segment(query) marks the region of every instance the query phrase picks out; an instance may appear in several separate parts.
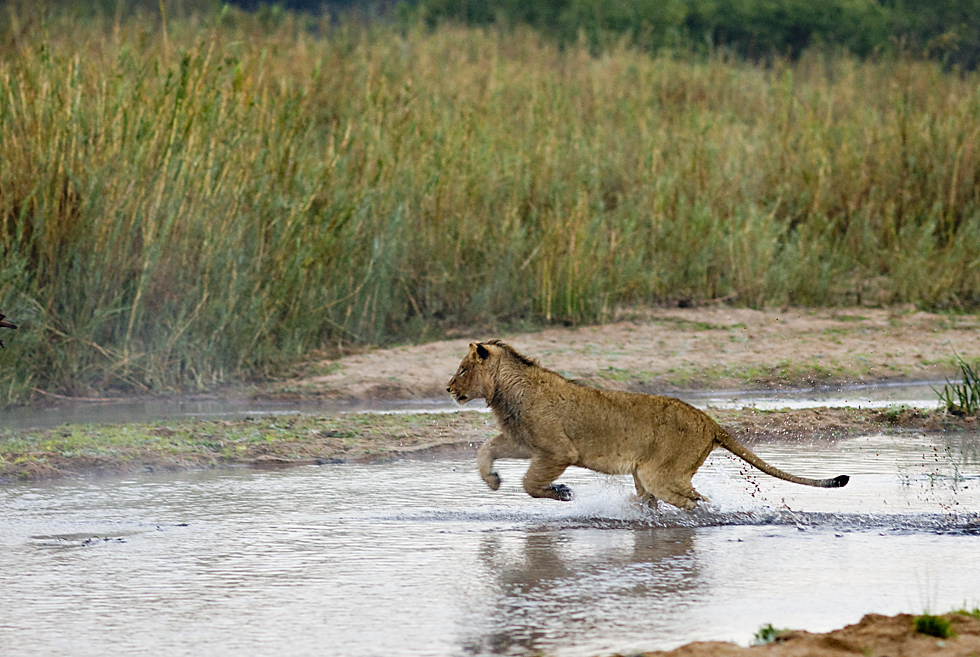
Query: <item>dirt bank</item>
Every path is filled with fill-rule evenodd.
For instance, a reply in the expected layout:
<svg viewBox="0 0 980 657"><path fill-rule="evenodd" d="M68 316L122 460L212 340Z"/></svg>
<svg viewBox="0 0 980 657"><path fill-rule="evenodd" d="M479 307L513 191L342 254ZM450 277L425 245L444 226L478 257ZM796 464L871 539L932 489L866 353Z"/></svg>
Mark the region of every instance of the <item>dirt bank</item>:
<svg viewBox="0 0 980 657"><path fill-rule="evenodd" d="M724 642L698 642L686 645L671 651L643 653L645 657L842 657L849 655L860 655L866 657L925 657L933 655L948 657L967 657L980 655L980 620L972 615L954 613L940 616L949 622L954 636L943 639L916 632L914 626L915 617L904 613L892 617L869 613L857 623L825 634L816 634L803 631L788 631L780 634L774 642L747 648Z"/></svg>
<svg viewBox="0 0 980 657"><path fill-rule="evenodd" d="M343 462L369 463L400 458L437 458L447 455L473 454L478 445L498 432L491 414L475 410L461 410L453 413L379 414L344 413L320 416L313 414L262 416L233 420L189 420L120 425L63 425L47 429L0 430L0 482L93 474L241 466L265 468ZM749 446L772 441L807 443L835 440L863 433L896 433L896 439L906 440L923 433L980 430L979 419L952 416L942 412L905 408L876 409L830 408L766 411L747 409L709 409L709 414Z"/></svg>
<svg viewBox="0 0 980 657"><path fill-rule="evenodd" d="M762 311L719 307L687 309L662 309L624 314L620 321L601 326L494 335L478 327L458 338L420 345L366 351L314 362L305 376L264 388L259 394L283 398L306 398L399 399L443 397L445 382L454 371L470 341L499 336L552 369L603 387L664 392L700 388L723 389L768 388L905 380L938 380L956 373L954 351L970 361L980 357L980 317L937 315L903 308L830 310L793 309Z"/></svg>

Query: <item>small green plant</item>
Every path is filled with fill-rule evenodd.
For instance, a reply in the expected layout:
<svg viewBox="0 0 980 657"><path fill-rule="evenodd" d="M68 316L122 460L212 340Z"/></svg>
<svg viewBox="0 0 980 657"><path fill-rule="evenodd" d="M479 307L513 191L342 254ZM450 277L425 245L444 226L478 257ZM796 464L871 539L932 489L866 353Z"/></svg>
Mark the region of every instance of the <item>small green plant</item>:
<svg viewBox="0 0 980 657"><path fill-rule="evenodd" d="M954 352L962 374L962 383L947 382L941 391L933 388L939 396L940 403L952 414L963 416L980 414L980 360L972 366Z"/></svg>
<svg viewBox="0 0 980 657"><path fill-rule="evenodd" d="M950 638L954 634L949 620L941 616L937 616L929 614L924 614L914 618L914 629L918 633L943 639Z"/></svg>
<svg viewBox="0 0 980 657"><path fill-rule="evenodd" d="M788 631L787 629L778 629L773 627L772 624L767 624L763 626L754 634L753 645L763 645L776 642L780 636Z"/></svg>

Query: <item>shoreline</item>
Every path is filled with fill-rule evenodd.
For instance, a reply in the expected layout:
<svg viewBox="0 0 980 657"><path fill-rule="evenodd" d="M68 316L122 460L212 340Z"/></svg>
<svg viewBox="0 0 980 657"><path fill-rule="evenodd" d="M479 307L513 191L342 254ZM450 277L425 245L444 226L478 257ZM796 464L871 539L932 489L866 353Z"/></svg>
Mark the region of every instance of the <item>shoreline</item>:
<svg viewBox="0 0 980 657"><path fill-rule="evenodd" d="M641 657L721 657L746 655L750 657L758 655L773 657L843 657L849 655L863 655L869 657L882 657L900 655L906 657L922 657L936 655L947 657L969 657L980 654L980 612L966 609L933 616L929 614L915 615L905 613L892 616L868 613L859 622L824 633L813 633L802 630L773 630L765 643L744 647L733 643L712 641L689 643L672 650L643 652ZM944 636L931 635L916 630L917 620L925 616L945 622L950 634Z"/></svg>
<svg viewBox="0 0 980 657"><path fill-rule="evenodd" d="M483 410L462 410L434 413L343 413L334 415L288 414L228 420L186 419L112 425L78 424L36 429L0 429L0 483L67 477L234 467L273 468L341 463L368 464L406 458L430 459L474 453L477 446L497 432L494 419ZM775 410L709 408L708 413L746 445L774 442L808 443L842 439L864 433L888 433L899 437L920 434L980 432L980 419L957 417L943 412L898 406L886 408L825 407Z"/></svg>
<svg viewBox="0 0 980 657"><path fill-rule="evenodd" d="M271 467L343 461L370 462L459 445L477 445L496 433L488 414L466 409L441 413L356 414L357 404L405 404L407 400L444 399L446 383L472 340L493 337L477 332L423 344L310 356L296 374L278 380L211 390L192 398L228 403L297 405L297 413L278 412L235 420L168 419L111 424L71 423L40 429L0 428L0 482L83 474L221 467ZM697 308L626 309L608 324L499 334L506 342L563 376L600 388L673 395L695 395L711 390L772 391L957 379L955 353L971 363L980 357L980 315L936 315L907 307L756 310L717 306ZM706 411L743 442L795 439L817 440L877 431L895 432L978 431L978 420L920 408L801 408L794 410L734 409L710 408ZM162 398L105 398L104 402L136 405ZM336 410L316 409L317 404L336 404Z"/></svg>

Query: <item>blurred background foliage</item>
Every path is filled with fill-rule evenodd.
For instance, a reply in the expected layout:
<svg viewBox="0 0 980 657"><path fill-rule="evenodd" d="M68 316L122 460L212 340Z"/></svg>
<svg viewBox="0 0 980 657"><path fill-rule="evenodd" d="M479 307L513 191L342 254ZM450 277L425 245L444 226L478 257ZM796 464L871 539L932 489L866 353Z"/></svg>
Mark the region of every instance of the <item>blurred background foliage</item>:
<svg viewBox="0 0 980 657"><path fill-rule="evenodd" d="M246 9L204 1L57 3L12 1L0 8L0 309L20 327L0 353L0 405L44 396L199 390L246 378L281 376L299 363L353 345L432 339L459 332L486 337L503 327L604 321L628 306L687 303L834 305L911 303L929 309L974 312L980 305L980 75L976 71L976 2L908 3L763 1L635 2L421 0L417 4L263 5Z"/></svg>
<svg viewBox="0 0 980 657"><path fill-rule="evenodd" d="M280 7L313 13L356 14L367 17L392 17L402 20L422 19L430 26L449 19L470 25L529 26L563 43L586 42L596 50L621 40L649 49L672 47L720 49L757 61L775 57L797 57L813 45L844 49L861 58L885 51L903 50L970 70L980 65L980 0L928 0L919 2L898 0L416 0L399 2L390 0L322 2L299 0L276 4L252 0L241 0L238 5L255 11L273 13Z"/></svg>
<svg viewBox="0 0 980 657"><path fill-rule="evenodd" d="M843 50L860 57L900 52L935 60L970 71L980 66L980 0L605 0L284 0L276 3L263 0L234 0L228 4L244 9L266 25L283 22L290 13L292 20L318 26L323 15L338 20L351 19L396 22L407 25L422 21L431 27L449 20L472 26L529 26L563 44L587 43L595 51L623 41L650 50L669 48L721 50L755 61L787 57L796 58L813 45ZM224 4L217 0L105 0L49 3L42 0L41 6L82 16L123 16L135 11L147 18L162 11L173 19L218 12ZM21 0L11 0L9 6L36 4Z"/></svg>

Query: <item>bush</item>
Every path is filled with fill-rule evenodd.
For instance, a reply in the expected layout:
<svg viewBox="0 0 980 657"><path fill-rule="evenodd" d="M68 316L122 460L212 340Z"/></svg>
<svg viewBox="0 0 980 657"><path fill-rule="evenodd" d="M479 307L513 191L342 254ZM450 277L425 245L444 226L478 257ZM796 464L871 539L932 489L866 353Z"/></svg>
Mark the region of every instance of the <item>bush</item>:
<svg viewBox="0 0 980 657"><path fill-rule="evenodd" d="M651 49L679 45L723 49L753 60L770 60L788 57L795 59L812 46L843 50L862 57L897 49L919 56L931 57L971 71L980 64L980 0L946 0L924 3L896 3L873 0L676 0L659 1L599 0L530 0L524 3L513 0L419 0L418 9L432 25L447 19L474 25L502 24L506 25L527 24L568 44L584 37L593 49L608 48L624 39L635 45Z"/></svg>
<svg viewBox="0 0 980 657"><path fill-rule="evenodd" d="M917 633L944 639L954 636L950 621L942 616L937 616L929 614L924 614L914 618L914 628Z"/></svg>
<svg viewBox="0 0 980 657"><path fill-rule="evenodd" d="M789 631L786 629L778 629L773 627L772 624L767 624L763 626L755 633L752 645L759 646L774 643L778 640L781 635Z"/></svg>

